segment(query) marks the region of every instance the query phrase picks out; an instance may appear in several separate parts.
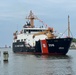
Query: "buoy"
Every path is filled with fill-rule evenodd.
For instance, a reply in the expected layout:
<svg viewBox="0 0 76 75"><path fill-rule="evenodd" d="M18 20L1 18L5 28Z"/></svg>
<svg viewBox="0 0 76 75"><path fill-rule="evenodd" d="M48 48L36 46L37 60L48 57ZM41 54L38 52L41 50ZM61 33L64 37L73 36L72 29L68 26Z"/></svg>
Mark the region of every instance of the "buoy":
<svg viewBox="0 0 76 75"><path fill-rule="evenodd" d="M9 57L8 51L4 51L3 53L3 57L4 57L3 61L8 61L8 57Z"/></svg>

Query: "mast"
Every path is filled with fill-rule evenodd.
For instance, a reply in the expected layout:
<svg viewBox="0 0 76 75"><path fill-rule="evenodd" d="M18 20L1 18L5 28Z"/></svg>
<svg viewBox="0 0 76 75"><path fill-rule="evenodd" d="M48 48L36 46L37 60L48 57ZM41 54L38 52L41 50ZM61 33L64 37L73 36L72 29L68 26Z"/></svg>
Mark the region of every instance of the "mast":
<svg viewBox="0 0 76 75"><path fill-rule="evenodd" d="M68 37L70 37L70 22L69 18L70 18L68 14Z"/></svg>
<svg viewBox="0 0 76 75"><path fill-rule="evenodd" d="M26 17L26 19L30 20L31 27L34 27L34 20L38 18L31 12L33 11L30 11L29 16Z"/></svg>

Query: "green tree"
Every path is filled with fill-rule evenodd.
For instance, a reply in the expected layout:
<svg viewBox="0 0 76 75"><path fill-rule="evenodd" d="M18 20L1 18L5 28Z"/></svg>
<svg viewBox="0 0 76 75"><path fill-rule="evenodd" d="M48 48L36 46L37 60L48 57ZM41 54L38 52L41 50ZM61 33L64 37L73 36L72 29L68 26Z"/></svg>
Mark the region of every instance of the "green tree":
<svg viewBox="0 0 76 75"><path fill-rule="evenodd" d="M73 38L72 42L76 42L76 38Z"/></svg>

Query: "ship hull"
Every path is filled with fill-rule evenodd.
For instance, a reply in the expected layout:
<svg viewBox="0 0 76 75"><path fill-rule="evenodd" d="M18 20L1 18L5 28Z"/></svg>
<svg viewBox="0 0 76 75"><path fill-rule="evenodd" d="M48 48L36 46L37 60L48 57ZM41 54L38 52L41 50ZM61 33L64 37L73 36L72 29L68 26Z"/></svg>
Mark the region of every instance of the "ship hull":
<svg viewBox="0 0 76 75"><path fill-rule="evenodd" d="M15 42L12 44L12 48L14 53L28 53L31 54L29 53L36 54L52 54L50 55L54 54L52 55L56 54L61 55L66 55L67 51L68 52L72 39L73 38L59 38L55 39L49 39L36 41L36 43L35 47L26 47L25 42Z"/></svg>

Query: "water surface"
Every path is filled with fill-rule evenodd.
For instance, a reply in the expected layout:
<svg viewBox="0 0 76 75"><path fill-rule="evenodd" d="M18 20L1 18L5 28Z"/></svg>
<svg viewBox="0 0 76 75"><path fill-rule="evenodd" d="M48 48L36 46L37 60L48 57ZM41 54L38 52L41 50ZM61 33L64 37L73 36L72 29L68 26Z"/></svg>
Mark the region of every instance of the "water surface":
<svg viewBox="0 0 76 75"><path fill-rule="evenodd" d="M2 48L4 49L0 49L0 75L76 75L76 50L70 50L67 54L66 56L59 56L51 55L53 56L43 55L33 55L29 54L31 55L25 54L17 54L13 53L11 48ZM8 62L4 62L3 59L3 53L4 51L8 51L9 55Z"/></svg>

